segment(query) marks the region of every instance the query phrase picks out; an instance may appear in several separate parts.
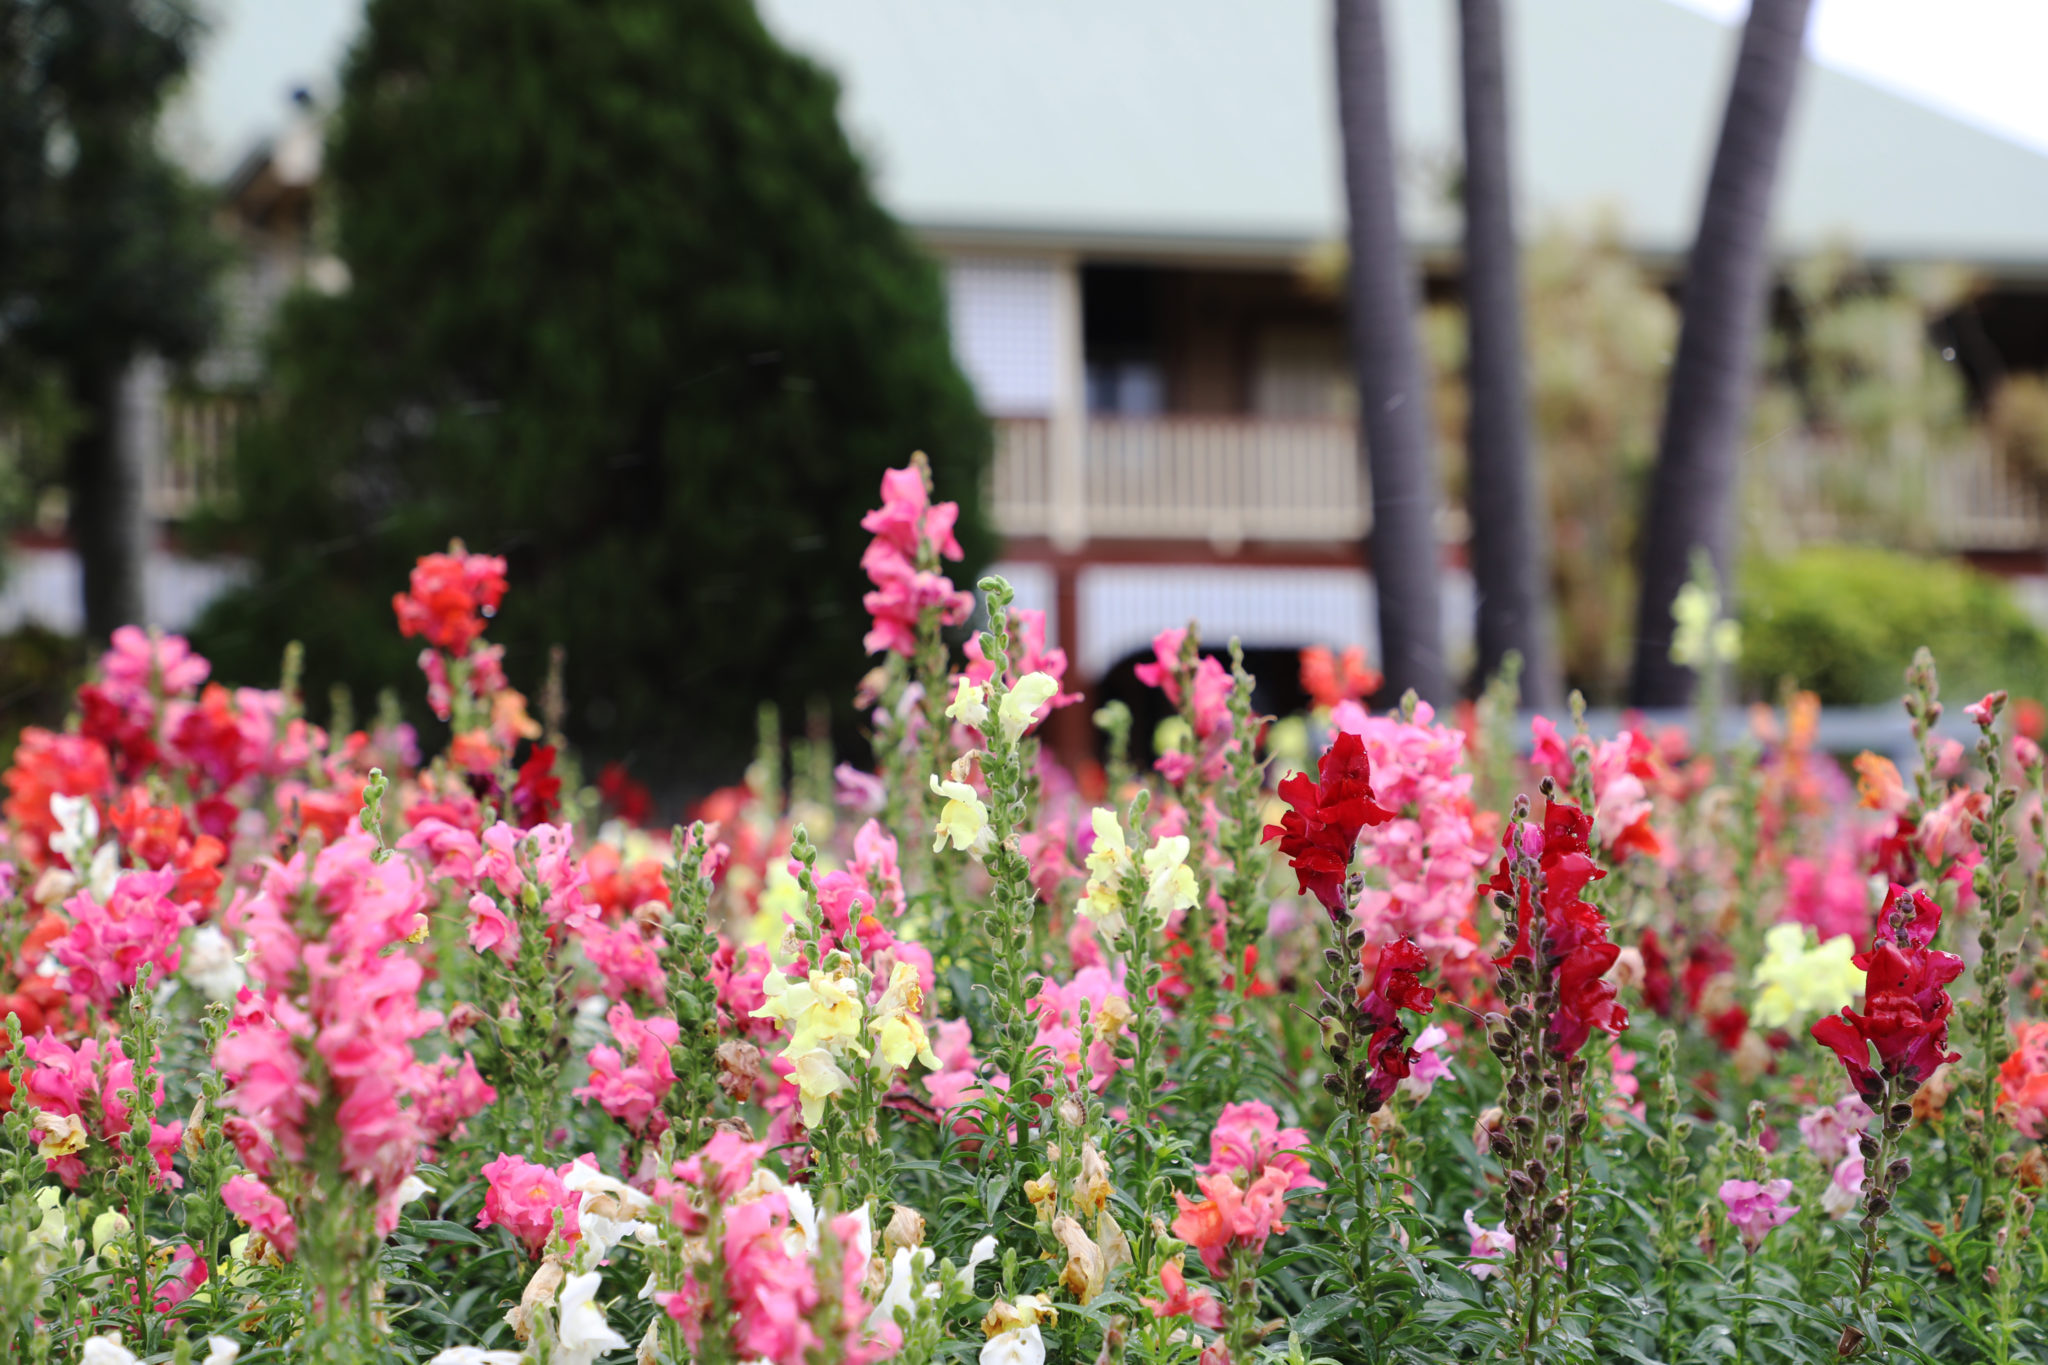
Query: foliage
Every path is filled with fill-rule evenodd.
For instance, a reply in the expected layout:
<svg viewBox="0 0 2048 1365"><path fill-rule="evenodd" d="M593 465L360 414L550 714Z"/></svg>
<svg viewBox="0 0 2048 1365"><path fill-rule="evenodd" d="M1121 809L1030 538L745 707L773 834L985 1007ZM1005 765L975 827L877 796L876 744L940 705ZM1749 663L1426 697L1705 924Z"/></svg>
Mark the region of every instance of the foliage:
<svg viewBox="0 0 2048 1365"><path fill-rule="evenodd" d="M2048 638L2015 602L2003 582L1962 565L1859 546L1815 546L1781 560L1752 560L1741 583L1742 673L1751 686L1769 695L1788 677L1832 704L1876 704L1897 694L1898 660L1923 646L1948 661L1960 690L1982 689L1996 680L2027 696L2048 695Z"/></svg>
<svg viewBox="0 0 2048 1365"><path fill-rule="evenodd" d="M2000 691L1960 709L1978 733L1974 754L1939 737L1939 684L1924 651L1907 674L1911 778L1880 754L1855 759L1855 786L1814 743L1820 703L1802 693L1724 752L1670 728L1595 738L1538 721L1518 759L1497 697L1474 735L1416 703L1370 715L1363 667L1305 658L1314 710L1279 727L1254 714L1240 653L1227 670L1185 626L1162 631L1140 676L1177 714L1153 767L1085 795L1040 747L1067 665L999 577L982 580L990 627L954 652L956 516L916 462L887 472L862 558L877 666L863 682L877 768L836 767L823 740L785 747L772 720L747 775L664 839L635 822L646 804L614 775L585 790L510 684L492 623L519 591L503 559L455 548L419 559L392 607L452 740L431 753L394 717L331 736L304 718L295 684L229 691L182 639L119 631L62 729L29 729L0 780L0 1016L8 1025L0 1171L0 1346L19 1361L527 1365L711 1362L1215 1365L1463 1361L2032 1360L2048 1343L2029 1308L2048 1286L2031 1218L2048 1176L2048 1023L2036 1017L2048 904L2048 762Z"/></svg>
<svg viewBox="0 0 2048 1365"><path fill-rule="evenodd" d="M342 680L364 697L403 678L411 657L381 626L389 588L419 546L458 534L509 560L524 589L494 629L536 675L552 644L565 646L569 733L653 771L738 758L760 698L798 710L813 697L845 698L860 670L856 516L884 466L916 447L967 501L960 536L978 560L990 547L974 502L990 438L950 354L941 288L932 268L879 207L837 121L832 78L778 46L745 0L677 6L661 0L380 0L348 64L326 167L338 202L335 246L352 282L340 296L299 296L286 307L274 345L275 420L240 444L237 519L224 529L257 559L258 581L214 610L196 634L211 656L244 675L266 669L288 638L304 642L307 686L318 696Z"/></svg>

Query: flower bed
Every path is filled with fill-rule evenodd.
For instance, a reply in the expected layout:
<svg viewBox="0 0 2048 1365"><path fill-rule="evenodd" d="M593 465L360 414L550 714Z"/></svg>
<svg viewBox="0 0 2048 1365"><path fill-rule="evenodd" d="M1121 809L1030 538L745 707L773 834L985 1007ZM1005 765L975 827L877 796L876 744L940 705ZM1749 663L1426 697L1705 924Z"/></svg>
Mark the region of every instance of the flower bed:
<svg viewBox="0 0 2048 1365"><path fill-rule="evenodd" d="M12 1017L0 1199L0 1357L26 1361L850 1362L1623 1360L2034 1359L2045 1264L2030 1232L2048 1103L2048 1022L2031 1021L2048 890L2037 708L1975 703L1976 753L1938 742L1932 664L1915 665L1907 697L1923 759L1911 781L1871 754L1844 770L1813 748L1814 706L1796 697L1726 753L1696 753L1679 730L1595 740L1538 721L1532 758L1517 760L1500 695L1446 723L1421 703L1371 715L1362 659L1303 656L1311 716L1269 722L1240 663L1171 628L1139 675L1176 709L1151 771L1132 771L1129 713L1105 707L1108 767L1073 775L1049 761L1039 734L1053 711L1080 703L1042 620L985 580L986 624L957 656L945 642L975 605L948 577L953 516L917 462L886 477L867 552L872 772L765 731L759 762L669 834L643 827L648 801L615 770L591 784L511 681L487 623L509 589L502 560L456 548L423 557L393 607L451 739L433 756L399 720L316 726L292 687L228 689L180 639L120 631L63 732L28 730L5 776L0 1011Z"/></svg>

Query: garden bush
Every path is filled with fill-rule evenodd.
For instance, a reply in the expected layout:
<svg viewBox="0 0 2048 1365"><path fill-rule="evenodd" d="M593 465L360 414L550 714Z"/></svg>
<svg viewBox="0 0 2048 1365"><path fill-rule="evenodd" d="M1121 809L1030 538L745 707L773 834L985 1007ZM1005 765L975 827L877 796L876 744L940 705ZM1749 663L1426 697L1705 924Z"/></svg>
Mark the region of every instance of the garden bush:
<svg viewBox="0 0 2048 1365"><path fill-rule="evenodd" d="M990 432L953 357L939 272L878 202L838 120L836 81L774 40L748 0L374 0L347 65L322 177L334 208L331 248L348 269L344 292L294 296L277 325L263 422L238 443L233 516L215 534L255 561L253 582L210 610L194 641L237 677L268 676L288 639L303 644L303 683L324 717L331 685L344 681L363 707L410 672L412 652L386 630L388 588L424 546L460 537L507 560L521 585L493 631L538 679L554 645L564 648L565 733L650 778L697 780L707 765L744 762L756 705L770 698L797 715L814 699L833 699L850 736L849 696L861 670L857 520L884 469L921 448L964 507L958 538L976 564L993 548L978 506Z"/></svg>
<svg viewBox="0 0 2048 1365"><path fill-rule="evenodd" d="M2030 1223L2047 1174L2048 1023L2038 1016L2048 765L1996 692L1969 706L1975 753L1939 739L1933 665L1916 662L1907 692L1919 766L1860 755L1849 778L1812 745L1818 704L1809 693L1727 752L1697 751L1679 729L1593 739L1538 720L1522 760L1498 694L1460 728L1416 702L1370 714L1364 659L1310 651L1300 669L1310 713L1271 725L1251 711L1252 679L1182 627L1162 632L1138 676L1178 713L1146 771L1130 766L1128 712L1103 715L1112 760L1091 791L1048 760L1038 730L1075 697L1042 620L985 579L989 629L955 654L944 632L967 617L954 520L917 463L889 472L864 528L871 771L771 742L683 828L644 830L645 799L614 777L586 790L534 724L489 624L519 589L502 559L455 548L420 558L390 605L452 739L435 753L393 717L337 734L309 722L292 687L229 689L183 639L120 631L61 729L29 728L5 773L1 1008L9 1031L0 1180L0 1357L16 1362L653 1363L1078 1362L2012 1360L2039 1358L2044 1262Z"/></svg>
<svg viewBox="0 0 2048 1365"><path fill-rule="evenodd" d="M1753 561L1741 581L1742 674L1752 686L1771 696L1787 677L1830 703L1872 704L1891 700L1897 694L1901 663L1923 646L1945 661L1953 684L1968 692L2000 685L2031 697L2048 693L2048 638L1997 579L1955 562L1930 560L1870 547L1836 545L1810 548L1783 559Z"/></svg>

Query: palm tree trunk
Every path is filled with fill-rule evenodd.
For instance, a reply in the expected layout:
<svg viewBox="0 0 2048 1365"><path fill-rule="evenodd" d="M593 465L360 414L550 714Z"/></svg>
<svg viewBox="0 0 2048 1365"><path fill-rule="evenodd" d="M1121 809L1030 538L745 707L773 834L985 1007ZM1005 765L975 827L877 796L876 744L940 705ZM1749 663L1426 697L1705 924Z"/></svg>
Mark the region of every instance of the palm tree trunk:
<svg viewBox="0 0 2048 1365"><path fill-rule="evenodd" d="M1531 708L1555 713L1561 702L1546 610L1545 517L1538 498L1525 399L1517 243L1513 215L1502 0L1460 0L1462 93L1465 148L1465 295L1470 403L1468 460L1479 679L1494 677L1511 651L1522 657L1522 696Z"/></svg>
<svg viewBox="0 0 2048 1365"><path fill-rule="evenodd" d="M1751 0L1682 299L1683 317L1642 540L1642 580L1631 701L1640 706L1682 706L1691 695L1695 675L1670 659L1671 605L1690 575L1693 551L1704 547L1722 583L1729 578L1742 436L1768 283L1769 212L1797 81L1810 0Z"/></svg>
<svg viewBox="0 0 2048 1365"><path fill-rule="evenodd" d="M145 358L120 365L81 363L70 377L71 396L84 420L67 447L67 485L71 538L81 571L85 635L89 641L101 646L118 626L144 623L146 562L152 536L148 504L151 434L144 425L152 419L161 386L151 361Z"/></svg>
<svg viewBox="0 0 2048 1365"><path fill-rule="evenodd" d="M1396 695L1410 689L1438 706L1449 700L1440 605L1441 554L1436 532L1439 481L1431 447L1428 392L1416 331L1418 287L1399 229L1384 25L1379 0L1336 0L1335 23L1338 98L1350 223L1348 293L1353 362L1361 414L1360 430L1372 491L1373 521L1367 548L1376 582L1382 666L1388 691Z"/></svg>

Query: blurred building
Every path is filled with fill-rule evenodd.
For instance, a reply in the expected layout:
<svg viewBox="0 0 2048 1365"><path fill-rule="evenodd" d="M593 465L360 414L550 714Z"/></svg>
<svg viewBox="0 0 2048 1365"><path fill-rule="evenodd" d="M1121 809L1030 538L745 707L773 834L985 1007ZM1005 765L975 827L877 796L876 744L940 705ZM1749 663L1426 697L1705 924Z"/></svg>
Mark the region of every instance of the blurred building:
<svg viewBox="0 0 2048 1365"><path fill-rule="evenodd" d="M1054 633L1090 681L1128 662L1160 624L1199 618L1214 643L1236 634L1251 648L1373 644L1372 577L1359 549L1371 517L1358 455L1341 304L1343 209L1327 0L759 0L773 31L840 77L847 128L875 172L881 197L944 264L956 351L998 428L990 500L1021 601L1047 609ZM2048 158L1842 73L1813 68L1803 86L1775 218L1787 257L1841 242L1877 265L1953 261L1980 277L1967 325L1953 329L1954 360L1982 387L2006 370L2048 369ZM1523 230L1608 213L1637 257L1675 281L1696 218L1738 33L1662 0L1523 0L1509 5L1512 102ZM242 247L223 342L168 404L157 512L169 522L218 495L236 426L260 386L262 331L289 288L345 289L346 268L322 249L319 117L302 99L226 181L223 223ZM1842 482L1889 482L1926 509L1931 545L2027 578L2048 604L2048 515L2038 491L1979 442L1902 469L1873 472L1791 430L1754 463L1779 514L1809 538L1849 532ZM1459 119L1454 5L1401 0L1388 6L1404 220L1435 298L1457 291ZM76 618L75 568L48 546L0 592L0 624ZM1466 648L1473 618L1461 512L1439 514L1448 567L1447 637ZM184 570L167 626L190 614L218 575Z"/></svg>
<svg viewBox="0 0 2048 1365"><path fill-rule="evenodd" d="M1037 0L761 0L772 29L843 80L845 122L875 170L882 199L946 262L956 350L999 429L992 502L1021 600L1050 609L1058 636L1091 680L1140 649L1158 625L1199 617L1212 642L1237 634L1249 645L1372 644L1372 581L1356 547L1370 516L1357 454L1340 293L1343 202L1327 0ZM1801 95L1775 221L1788 255L1846 242L1865 262L1961 262L1985 277L1959 363L1987 371L2048 361L2048 158L1846 75L1812 68ZM1544 0L1510 5L1511 95L1524 230L1600 208L1615 215L1632 250L1674 275L1693 231L1738 33L1660 0ZM1433 0L1388 5L1403 215L1436 296L1456 291L1460 145L1455 6ZM2007 556L2006 568L2043 571L2040 497L1984 451L1962 451L1927 486L1942 549ZM1445 604L1449 640L1470 642L1473 603L1462 563L1463 520L1454 509L1439 518L1452 574ZM1794 504L1821 482L1813 453L1791 438L1767 466ZM1826 497L1807 497L1809 519L1829 517Z"/></svg>

